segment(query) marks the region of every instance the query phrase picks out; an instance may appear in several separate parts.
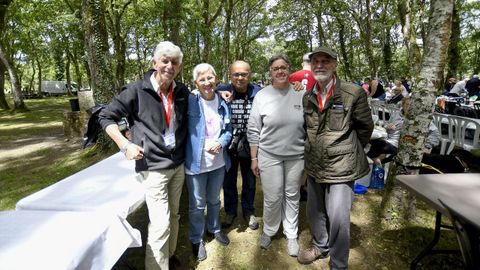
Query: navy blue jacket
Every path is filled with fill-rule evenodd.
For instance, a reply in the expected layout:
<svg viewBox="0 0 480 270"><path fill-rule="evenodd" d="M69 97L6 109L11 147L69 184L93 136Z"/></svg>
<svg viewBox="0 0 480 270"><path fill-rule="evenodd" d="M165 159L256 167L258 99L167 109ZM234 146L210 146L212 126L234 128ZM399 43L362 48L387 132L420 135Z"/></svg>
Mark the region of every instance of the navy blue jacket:
<svg viewBox="0 0 480 270"><path fill-rule="evenodd" d="M162 136L166 127L166 123L163 104L158 94L153 88L150 78L154 70L149 70L143 79L124 86L119 94L113 98L112 102L100 112L99 121L104 130L109 124L115 124L120 121L122 117L127 117L131 126L131 141L136 144L144 148L144 158L136 161L136 171L148 171L162 169L170 169L182 164L185 159L185 150L187 130L187 117L188 97L190 93L187 87L181 83L177 82L173 90L173 111L175 114L175 146L172 150L166 146Z"/></svg>

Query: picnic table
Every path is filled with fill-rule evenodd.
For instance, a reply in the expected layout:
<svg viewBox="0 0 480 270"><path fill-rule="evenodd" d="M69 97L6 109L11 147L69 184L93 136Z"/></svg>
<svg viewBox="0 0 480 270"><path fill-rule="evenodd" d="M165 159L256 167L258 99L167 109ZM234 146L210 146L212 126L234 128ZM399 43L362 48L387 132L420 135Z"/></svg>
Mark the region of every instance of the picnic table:
<svg viewBox="0 0 480 270"><path fill-rule="evenodd" d="M16 206L16 211L10 211L0 212L0 270L22 269L110 269L117 261L127 248L143 246L139 231L131 227L125 218L142 205L145 200L145 194L143 185L138 179L134 169L135 165L134 161L128 161L122 153L117 153L87 168L20 200Z"/></svg>
<svg viewBox="0 0 480 270"><path fill-rule="evenodd" d="M141 246L141 240L140 233L134 229L123 219L115 215L108 215L104 213L84 212L49 211L5 211L0 213L0 270L24 270L35 269L66 270L81 269L98 270L111 269L126 249L133 246Z"/></svg>

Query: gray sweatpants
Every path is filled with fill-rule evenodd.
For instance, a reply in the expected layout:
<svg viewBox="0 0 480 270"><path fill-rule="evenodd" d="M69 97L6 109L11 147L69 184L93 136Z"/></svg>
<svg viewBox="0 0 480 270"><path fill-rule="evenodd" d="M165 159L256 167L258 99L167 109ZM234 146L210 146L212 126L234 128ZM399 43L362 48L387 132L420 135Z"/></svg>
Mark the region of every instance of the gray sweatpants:
<svg viewBox="0 0 480 270"><path fill-rule="evenodd" d="M262 187L264 196L263 218L264 226L263 230L266 235L271 236L275 235L282 221L284 232L287 238L292 239L296 239L298 235L298 221L300 193L300 181L304 166L304 159L288 160L283 160L273 159L272 157L263 155L260 151L258 156Z"/></svg>
<svg viewBox="0 0 480 270"><path fill-rule="evenodd" d="M329 251L330 257L330 265L331 269L348 269L350 234L350 216L352 203L354 194L353 189L354 181L343 183L334 184L316 183L313 177L308 176L307 193L308 191L307 204L307 217L309 221L313 238L312 244L319 248L322 251Z"/></svg>

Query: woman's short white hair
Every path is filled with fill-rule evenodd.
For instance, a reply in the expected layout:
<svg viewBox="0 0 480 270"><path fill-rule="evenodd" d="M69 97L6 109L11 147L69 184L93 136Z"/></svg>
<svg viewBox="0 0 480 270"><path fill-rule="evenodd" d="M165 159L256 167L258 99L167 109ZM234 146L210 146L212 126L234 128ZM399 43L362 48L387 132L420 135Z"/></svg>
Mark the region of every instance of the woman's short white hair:
<svg viewBox="0 0 480 270"><path fill-rule="evenodd" d="M196 65L193 70L193 81L195 82L200 74L201 73L203 73L209 70L211 70L214 76L216 76L216 74L215 70L212 65L211 65L207 63L202 63L197 65Z"/></svg>
<svg viewBox="0 0 480 270"><path fill-rule="evenodd" d="M153 57L154 60L159 60L161 56L164 56L173 58L178 60L180 64L182 63L183 55L183 54L180 48L171 42L169 41L162 41L156 46Z"/></svg>

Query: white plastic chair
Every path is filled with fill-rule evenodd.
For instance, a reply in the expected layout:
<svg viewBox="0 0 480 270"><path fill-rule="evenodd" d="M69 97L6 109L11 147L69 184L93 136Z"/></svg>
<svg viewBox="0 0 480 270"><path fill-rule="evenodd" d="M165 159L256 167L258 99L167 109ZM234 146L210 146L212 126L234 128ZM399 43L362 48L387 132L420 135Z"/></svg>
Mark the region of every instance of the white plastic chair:
<svg viewBox="0 0 480 270"><path fill-rule="evenodd" d="M377 123L379 119L378 115L372 115L372 118L374 125L377 125Z"/></svg>
<svg viewBox="0 0 480 270"><path fill-rule="evenodd" d="M376 100L371 100L371 104L370 105L372 113L372 115L376 115L378 117L377 124L377 125L382 126L385 121L386 111L385 113L386 110L384 106L385 102L384 101Z"/></svg>
<svg viewBox="0 0 480 270"><path fill-rule="evenodd" d="M480 144L479 140L480 134L480 120L475 119L471 118L456 116L452 116L455 122L455 126L454 139L457 146L461 147L465 150L469 151L473 149L480 149ZM473 139L466 138L467 130L473 130Z"/></svg>
<svg viewBox="0 0 480 270"><path fill-rule="evenodd" d="M434 112L433 117L433 121L439 131L441 136L440 141L441 139L441 144L440 153L441 155L450 154L450 153L453 149L456 143L455 142L454 134L453 129L454 131L455 122L452 115L443 114ZM443 132L442 128L442 124L446 124L448 125L447 132ZM447 148L448 145L448 150Z"/></svg>
<svg viewBox="0 0 480 270"><path fill-rule="evenodd" d="M399 114L400 116L401 110L398 104L386 104L384 112L389 114L389 119L394 118L396 118Z"/></svg>

